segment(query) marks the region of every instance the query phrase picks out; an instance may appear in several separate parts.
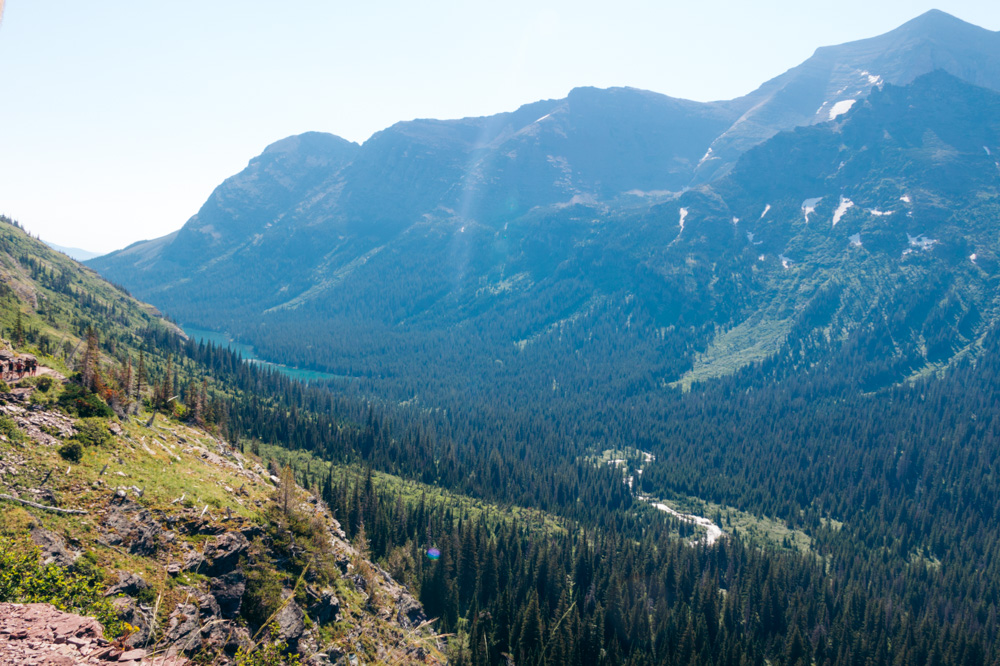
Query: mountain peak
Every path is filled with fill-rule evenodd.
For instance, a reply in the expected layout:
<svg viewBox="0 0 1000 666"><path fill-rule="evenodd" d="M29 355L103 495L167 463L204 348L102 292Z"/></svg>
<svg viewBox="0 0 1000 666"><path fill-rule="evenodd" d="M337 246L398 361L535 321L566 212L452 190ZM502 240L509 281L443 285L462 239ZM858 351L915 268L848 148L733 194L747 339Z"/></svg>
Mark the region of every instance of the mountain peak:
<svg viewBox="0 0 1000 666"><path fill-rule="evenodd" d="M961 27L990 32L985 29L967 22L953 15L938 9L932 9L920 15L901 25L897 30L901 31L918 30L925 30L930 29L937 30L950 27Z"/></svg>
<svg viewBox="0 0 1000 666"><path fill-rule="evenodd" d="M262 154L290 153L302 150L313 151L320 151L356 148L357 144L330 133L311 131L300 134L292 135L279 140L267 146Z"/></svg>

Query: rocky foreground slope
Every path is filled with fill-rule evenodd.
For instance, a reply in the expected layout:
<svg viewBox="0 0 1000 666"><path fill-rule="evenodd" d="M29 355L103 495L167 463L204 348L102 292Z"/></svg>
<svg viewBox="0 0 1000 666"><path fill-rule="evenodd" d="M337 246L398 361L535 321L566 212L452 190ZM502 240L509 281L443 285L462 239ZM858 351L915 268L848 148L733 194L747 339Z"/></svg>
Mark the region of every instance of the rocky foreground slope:
<svg viewBox="0 0 1000 666"><path fill-rule="evenodd" d="M27 666L63 666L98 665L113 663L123 666L185 666L191 662L172 651L168 654L151 656L142 648L124 648L104 639L102 626L93 618L60 611L50 604L20 604L0 603L0 664L17 664Z"/></svg>
<svg viewBox="0 0 1000 666"><path fill-rule="evenodd" d="M112 620L125 623L116 642L119 654L162 656L171 651L203 663L237 663L253 650L284 648L284 653L299 653L304 663L370 662L437 663L438 645L428 629L422 607L407 591L350 545L327 506L280 471L202 430L161 417L126 420L73 419L49 403L59 384L44 390L30 378L24 387L0 395L0 491L2 499L0 557L6 565L18 556L18 543L30 540L39 549L43 565L54 564L60 573L94 576L112 607ZM42 612L29 607L3 606L0 615L9 627L16 617ZM79 462L66 459L66 443L83 443ZM59 643L35 638L47 650ZM69 648L50 649L53 660ZM39 620L22 629L31 635ZM101 646L94 634L87 645Z"/></svg>

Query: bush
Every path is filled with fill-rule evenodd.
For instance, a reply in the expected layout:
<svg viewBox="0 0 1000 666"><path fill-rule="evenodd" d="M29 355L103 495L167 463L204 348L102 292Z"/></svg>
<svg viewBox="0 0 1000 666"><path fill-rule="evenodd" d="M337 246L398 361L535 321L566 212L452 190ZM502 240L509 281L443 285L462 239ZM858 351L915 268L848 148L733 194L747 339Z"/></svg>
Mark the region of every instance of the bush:
<svg viewBox="0 0 1000 666"><path fill-rule="evenodd" d="M10 393L10 386L4 380L0 379L0 392L5 393Z"/></svg>
<svg viewBox="0 0 1000 666"><path fill-rule="evenodd" d="M278 610L282 603L283 576L272 567L264 562L245 565L246 585L240 613L254 627L260 627L272 619L272 615Z"/></svg>
<svg viewBox="0 0 1000 666"><path fill-rule="evenodd" d="M4 435L8 441L15 443L21 442L28 439L9 415L3 414L0 417L0 434Z"/></svg>
<svg viewBox="0 0 1000 666"><path fill-rule="evenodd" d="M237 666L299 666L301 662L298 654L284 655L287 648L287 643L276 638L279 634L279 628L275 623L268 627L269 635L268 639L248 649L240 647L235 656L235 662Z"/></svg>
<svg viewBox="0 0 1000 666"><path fill-rule="evenodd" d="M78 441L68 441L58 449L58 453L67 461L75 463L79 463L82 459L83 453L83 449L81 445Z"/></svg>
<svg viewBox="0 0 1000 666"><path fill-rule="evenodd" d="M68 383L59 398L58 404L68 412L82 418L93 417L102 417L107 418L113 416L113 411L99 396L89 391L81 385L73 383Z"/></svg>
<svg viewBox="0 0 1000 666"><path fill-rule="evenodd" d="M110 442L113 437L103 421L97 418L87 418L76 423L75 426L78 431L72 438L87 446L100 446Z"/></svg>
<svg viewBox="0 0 1000 666"><path fill-rule="evenodd" d="M27 603L49 603L63 611L95 616L104 628L106 637L111 638L121 635L125 629L125 623L118 618L116 612L108 600L102 595L100 580L96 575L76 573L54 564L41 565L38 548L25 539L16 540L0 536L0 602Z"/></svg>
<svg viewBox="0 0 1000 666"><path fill-rule="evenodd" d="M39 391L46 394L54 385L55 381L51 376L45 375L41 376L25 378L20 381L18 385L25 386L34 386Z"/></svg>

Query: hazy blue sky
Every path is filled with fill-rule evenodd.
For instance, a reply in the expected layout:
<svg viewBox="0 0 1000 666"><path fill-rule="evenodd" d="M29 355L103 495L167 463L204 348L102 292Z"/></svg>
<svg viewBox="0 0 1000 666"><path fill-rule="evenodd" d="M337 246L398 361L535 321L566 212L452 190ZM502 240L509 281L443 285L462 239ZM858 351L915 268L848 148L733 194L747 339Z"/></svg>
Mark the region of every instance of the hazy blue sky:
<svg viewBox="0 0 1000 666"><path fill-rule="evenodd" d="M288 135L310 130L328 131L358 142L397 121L421 117L451 118L501 112L538 99L563 97L574 86L633 86L697 100L725 99L744 94L809 57L816 47L882 34L934 6L990 30L1000 29L1000 2L992 0L926 2L907 0L813 2L729 0L618 2L515 0L499 3L441 1L389 2L206 0L154 3L132 0L7 0L0 38L0 208L46 240L103 252L178 229L222 180L240 170L269 143Z"/></svg>

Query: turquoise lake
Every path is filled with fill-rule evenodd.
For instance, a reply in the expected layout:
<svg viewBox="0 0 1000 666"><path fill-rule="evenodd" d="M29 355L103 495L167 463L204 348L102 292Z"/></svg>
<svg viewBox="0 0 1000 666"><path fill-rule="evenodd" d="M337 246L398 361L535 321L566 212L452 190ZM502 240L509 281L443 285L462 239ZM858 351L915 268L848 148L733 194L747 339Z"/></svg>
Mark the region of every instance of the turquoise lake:
<svg viewBox="0 0 1000 666"><path fill-rule="evenodd" d="M241 354L243 359L248 362L262 365L276 370L292 378L302 381L323 381L333 379L344 379L342 375L298 368L265 360L257 357L253 347L236 341L227 333L198 328L193 326L181 325L182 330L190 337L196 341L210 342L221 347L226 347Z"/></svg>

